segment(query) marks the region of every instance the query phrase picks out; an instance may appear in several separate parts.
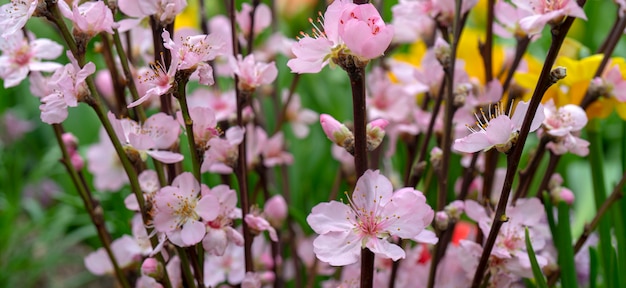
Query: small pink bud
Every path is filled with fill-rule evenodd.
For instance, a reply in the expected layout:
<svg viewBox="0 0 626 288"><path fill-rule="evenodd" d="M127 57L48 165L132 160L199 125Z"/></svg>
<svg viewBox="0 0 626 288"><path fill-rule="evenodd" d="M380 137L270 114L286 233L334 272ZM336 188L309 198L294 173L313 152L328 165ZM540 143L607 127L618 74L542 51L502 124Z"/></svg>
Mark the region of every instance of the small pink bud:
<svg viewBox="0 0 626 288"><path fill-rule="evenodd" d="M574 194L570 189L563 187L558 187L558 188L551 190L551 195L555 202L563 201L569 205L572 205L575 199L575 195Z"/></svg>
<svg viewBox="0 0 626 288"><path fill-rule="evenodd" d="M460 218L464 211L464 202L459 200L455 200L449 204L444 208L444 210L452 219L456 220L460 219Z"/></svg>
<svg viewBox="0 0 626 288"><path fill-rule="evenodd" d="M287 216L288 211L286 202L284 198L280 195L275 195L268 200L265 204L264 208L264 212L268 220L272 226L276 228L280 228Z"/></svg>
<svg viewBox="0 0 626 288"><path fill-rule="evenodd" d="M331 116L327 114L320 114L320 123L328 139L332 141L339 146L344 147L347 139L353 139L352 133L345 125L341 123Z"/></svg>
<svg viewBox="0 0 626 288"><path fill-rule="evenodd" d="M84 161L82 157L78 152L75 151L70 155L71 159L70 159L72 164L76 170L82 170L84 166Z"/></svg>
<svg viewBox="0 0 626 288"><path fill-rule="evenodd" d="M143 274L151 277L156 279L160 279L163 275L163 266L154 258L149 257L145 259L141 266L141 270Z"/></svg>
<svg viewBox="0 0 626 288"><path fill-rule="evenodd" d="M385 127L390 123L384 119L378 119L374 120L367 124L366 131L367 129L367 147L369 151L371 151L377 148L383 140L385 135Z"/></svg>
<svg viewBox="0 0 626 288"><path fill-rule="evenodd" d="M68 132L64 133L63 132L62 139L63 142L67 148L68 152L72 155L74 151L76 151L78 144L78 140L72 133Z"/></svg>
<svg viewBox="0 0 626 288"><path fill-rule="evenodd" d="M431 150L430 155L430 159L432 164L435 169L439 169L439 167L440 167L443 154L443 152L439 147L435 147Z"/></svg>
<svg viewBox="0 0 626 288"><path fill-rule="evenodd" d="M449 218L448 214L444 211L440 211L435 214L435 224L439 230L446 230L448 227L449 222Z"/></svg>

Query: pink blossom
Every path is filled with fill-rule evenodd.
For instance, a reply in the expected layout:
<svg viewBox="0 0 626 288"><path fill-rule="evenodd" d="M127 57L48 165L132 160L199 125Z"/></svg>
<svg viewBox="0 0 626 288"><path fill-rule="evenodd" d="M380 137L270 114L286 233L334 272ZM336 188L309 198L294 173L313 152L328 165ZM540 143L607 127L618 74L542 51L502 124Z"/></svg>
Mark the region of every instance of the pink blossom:
<svg viewBox="0 0 626 288"><path fill-rule="evenodd" d="M453 22L455 11L456 11L455 6L456 0L425 0L429 2L430 9L428 10L430 15L435 18L442 25L447 26L451 26ZM461 14L467 13L473 7L479 2L477 0L462 1Z"/></svg>
<svg viewBox="0 0 626 288"><path fill-rule="evenodd" d="M207 144L210 139L219 135L219 132L217 128L217 124L214 113L210 108L200 107L194 107L189 110L190 116L193 122L193 132L194 136L195 144L198 149L203 149L208 148ZM183 120L182 112L178 110L176 117L181 126L185 127L184 118Z"/></svg>
<svg viewBox="0 0 626 288"><path fill-rule="evenodd" d="M583 109L576 105L569 104L558 108L558 110L554 104L554 102L551 98L544 106L544 111L545 117L543 124L548 134L557 137L561 137L574 132L580 131L587 123L587 117L585 112Z"/></svg>
<svg viewBox="0 0 626 288"><path fill-rule="evenodd" d="M188 98L188 104L190 108L197 107L207 107L211 109L215 115L215 120L218 122L236 118L236 99L234 90L230 90L222 92L218 91L200 88L194 90Z"/></svg>
<svg viewBox="0 0 626 288"><path fill-rule="evenodd" d="M352 142L353 138L352 132L344 125L331 116L327 114L320 114L320 123L327 138L336 144L341 147Z"/></svg>
<svg viewBox="0 0 626 288"><path fill-rule="evenodd" d="M290 122L290 124L295 136L298 138L305 138L309 133L309 128L308 126L316 121L318 117L318 113L312 110L308 109L302 107L300 97L298 94L294 93L290 101L287 106L285 113L285 120ZM283 90L282 97L283 102L287 101L288 96L289 92L287 90Z"/></svg>
<svg viewBox="0 0 626 288"><path fill-rule="evenodd" d="M180 132L180 127L174 118L164 113L157 113L148 118L144 124L140 125L134 121L129 119L116 119L114 114L109 112L108 117L120 141L126 150L135 152L140 159L145 161L148 155L164 163L169 164L179 162L183 160L183 155L165 150L170 148L178 139Z"/></svg>
<svg viewBox="0 0 626 288"><path fill-rule="evenodd" d="M381 56L388 47L391 42L394 32L393 26L385 24L376 8L370 3L360 5L349 5L342 12L340 17L338 33L351 53L363 59L372 59Z"/></svg>
<svg viewBox="0 0 626 288"><path fill-rule="evenodd" d="M396 29L394 32L394 41L400 43L412 43L421 38L429 38L434 31L435 21L427 14L430 4L428 1L421 1L401 0L391 8L393 13L392 22L393 27L402 27L402 29Z"/></svg>
<svg viewBox="0 0 626 288"><path fill-rule="evenodd" d="M92 173L94 177L94 187L99 190L112 191L118 191L124 184L128 183L128 177L116 152L113 145L104 129L101 129L99 135L100 142L89 147L87 151L88 171Z"/></svg>
<svg viewBox="0 0 626 288"><path fill-rule="evenodd" d="M14 112L13 110L5 110L0 118L0 143L8 145L20 139L26 133L34 129L34 125L29 121L20 119Z"/></svg>
<svg viewBox="0 0 626 288"><path fill-rule="evenodd" d="M540 33L544 26L549 23L555 25L560 24L566 16L575 17L587 20L585 13L575 0L561 0L557 1L549 0L513 0L513 4L520 8L531 12L534 15L527 16L521 19L519 23L521 28L531 34Z"/></svg>
<svg viewBox="0 0 626 288"><path fill-rule="evenodd" d="M366 131L367 147L368 151L372 151L378 147L382 142L385 135L385 129L389 123L386 119L377 119L368 123L366 127Z"/></svg>
<svg viewBox="0 0 626 288"><path fill-rule="evenodd" d="M229 243L240 246L244 244L243 235L232 227L233 221L241 218L241 210L237 206L237 193L225 185L219 185L207 190L203 190L203 196L207 194L213 195L218 199L219 205L219 209L217 217L213 220L209 221L206 226L207 233L202 241L205 251L211 255L222 256L225 252Z"/></svg>
<svg viewBox="0 0 626 288"><path fill-rule="evenodd" d="M267 167L271 167L279 165L289 165L293 163L293 157L290 153L285 151L284 146L284 138L283 133L279 131L274 135L266 141L262 147L263 165Z"/></svg>
<svg viewBox="0 0 626 288"><path fill-rule="evenodd" d="M272 12L270 8L264 3L260 3L256 8L254 14L254 34L257 35L270 25L272 20ZM236 13L236 20L238 25L242 31L245 36L250 34L251 19L251 15L253 8L250 4L246 3L242 3L241 11Z"/></svg>
<svg viewBox="0 0 626 288"><path fill-rule="evenodd" d="M231 56L229 60L233 73L239 77L239 84L240 89L248 91L252 90L262 85L270 84L276 79L278 71L276 65L273 61L269 63L257 62L253 54L251 54L243 58L239 54L236 59Z"/></svg>
<svg viewBox="0 0 626 288"><path fill-rule="evenodd" d="M7 88L17 86L21 81L25 79L30 71L41 71L50 72L58 69L62 65L52 62L41 62L40 59L54 59L61 55L64 47L48 39L37 39L29 42L22 33L15 33L6 36L0 43L0 51L2 51L2 56L0 56L0 78L4 79L4 87Z"/></svg>
<svg viewBox="0 0 626 288"><path fill-rule="evenodd" d="M571 134L566 135L558 138L554 141L548 143L546 146L550 151L557 155L562 155L569 152L582 157L589 155L589 148L590 143L587 141Z"/></svg>
<svg viewBox="0 0 626 288"><path fill-rule="evenodd" d="M523 29L520 25L520 20L533 14L530 11L514 6L507 2L503 1L498 1L494 7L494 12L496 20L493 30L495 34L503 38L522 37L527 36L530 32Z"/></svg>
<svg viewBox="0 0 626 288"><path fill-rule="evenodd" d="M414 238L423 231L426 226L425 222L431 222L434 212L426 203L426 197L420 192L407 187L394 192L390 181L377 171L368 170L358 181L354 192L348 205L335 201L319 204L313 208L312 213L307 217L307 221L316 233L320 234L314 242L314 250L317 258L334 266L342 266L354 263L359 260L360 250L365 247L377 254L395 260L405 257L405 252L398 246L389 242L387 237L394 236L406 239Z"/></svg>
<svg viewBox="0 0 626 288"><path fill-rule="evenodd" d="M212 85L214 82L212 68L207 62L213 60L218 56L226 52L224 49L225 43L218 34L201 35L188 36L177 41L172 40L168 31L164 30L162 37L164 41L164 46L170 50L174 58L173 62L177 63L177 70L197 70L200 74L200 83L206 85Z"/></svg>
<svg viewBox="0 0 626 288"><path fill-rule="evenodd" d="M151 69L142 76L138 77L139 82L144 84L150 87L143 96L128 105L128 109L137 106L154 97L157 97L172 92L171 90L175 81L175 76L178 66L176 60L179 58L173 57L172 62L167 72L165 70L164 61L158 62L154 64L151 64Z"/></svg>
<svg viewBox="0 0 626 288"><path fill-rule="evenodd" d="M165 24L172 23L177 15L180 14L187 5L187 0L158 0L154 1L148 0L118 0L119 9L126 15L136 18L144 18L148 16L154 15L160 22Z"/></svg>
<svg viewBox="0 0 626 288"><path fill-rule="evenodd" d="M137 261L136 257L140 257L140 248L132 237L127 235L125 235L120 238L115 240L111 243L111 250L120 268L124 268L129 266L133 263ZM114 272L113 265L104 248L101 248L96 251L91 253L85 257L84 262L85 266L92 274L96 275L113 274Z"/></svg>
<svg viewBox="0 0 626 288"><path fill-rule="evenodd" d="M171 186L167 186L160 189L156 194L154 198L154 203L156 207L156 214L154 217L154 225L156 230L160 232L167 232L170 239L178 234L184 246L190 246L200 242L206 233L205 225L199 220L208 221L214 220L218 216L219 206L218 199L214 196L209 194L200 196L201 186L191 173L185 172L175 178Z"/></svg>
<svg viewBox="0 0 626 288"><path fill-rule="evenodd" d="M213 138L207 142L210 148L204 153L204 160L201 167L201 171L204 172L210 171L211 172L223 174L229 174L233 172L232 167L234 167L236 163L238 155L238 145L243 141L245 130L240 127L236 126L228 129L225 134L226 135L225 139L216 137Z"/></svg>
<svg viewBox="0 0 626 288"><path fill-rule="evenodd" d="M500 105L496 106L496 114L481 112L482 119L477 114L477 129L468 127L472 133L467 136L460 139L456 139L453 148L458 151L468 153L473 153L482 150L488 150L495 146L499 151L506 152L512 147L514 141L518 135L528 108L528 102L519 102L516 107L515 111L511 117L503 113ZM530 130L532 132L538 129L545 118L542 105L540 105L535 116L533 118Z"/></svg>
<svg viewBox="0 0 626 288"><path fill-rule="evenodd" d="M5 38L5 39L14 34L21 34L19 31L24 27L26 23L35 11L39 2L38 0L11 0L10 3L0 6L0 31L2 31L1 37Z"/></svg>
<svg viewBox="0 0 626 288"><path fill-rule="evenodd" d="M284 198L280 195L275 195L266 201L263 210L265 215L267 219L274 227L279 228L283 225L282 224L287 217L288 213L288 209L287 204Z"/></svg>
<svg viewBox="0 0 626 288"><path fill-rule="evenodd" d="M525 227L528 227L530 236L534 250L538 253L543 249L549 236L549 229L543 219L545 215L543 206L537 198L519 199L515 206L508 207L506 213L509 220L500 230L493 249L491 256L502 260L502 262L496 261L494 263L501 263L507 271L521 277L532 277L532 273L524 239ZM476 202L469 200L465 202L465 211L470 218L478 222L479 227L486 237L490 232L493 221L493 215L488 215L486 209ZM538 254L537 257L540 266L545 266L547 263L546 259Z"/></svg>
<svg viewBox="0 0 626 288"><path fill-rule="evenodd" d="M139 174L138 179L141 190L146 200L151 201L157 191L161 188L157 173L156 171L152 170L145 170ZM134 211L140 211L140 208L134 193L131 193L125 198L124 203L127 209Z"/></svg>
<svg viewBox="0 0 626 288"><path fill-rule="evenodd" d="M241 283L245 276L245 272L244 251L243 247L237 246L231 243L227 247L225 253L221 256L208 255L205 259L204 268L204 279L206 287L217 287L217 285L225 281L232 285L236 285Z"/></svg>
<svg viewBox="0 0 626 288"><path fill-rule="evenodd" d="M322 17L323 21L318 18L316 22L311 19L308 20L313 26L312 36L305 33L301 33L302 37L292 46L292 51L296 58L290 59L286 65L295 73L317 73L333 59L337 58L337 53L343 49L343 41L339 36L338 30L340 17L345 8L355 6L351 0L337 0L328 6L327 10Z"/></svg>
<svg viewBox="0 0 626 288"><path fill-rule="evenodd" d="M117 28L118 25L114 22L113 15L108 6L103 1L90 2L86 2L78 6L75 1L71 10L69 6L65 1L59 1L59 8L64 16L72 21L76 30L90 37L92 37L101 32L106 32L113 35L113 28Z"/></svg>
<svg viewBox="0 0 626 288"><path fill-rule="evenodd" d="M398 85L391 82L387 73L381 68L377 67L373 69L368 78L369 96L367 99L368 117L371 119L383 118L391 122L402 122L410 116L415 101L413 96L428 90L429 87L419 82L414 82L410 84L405 84L404 80L397 69L401 65L411 70L410 74L414 68L408 64L400 64L401 62L395 61L390 65L395 77L403 84Z"/></svg>
<svg viewBox="0 0 626 288"><path fill-rule="evenodd" d="M244 220L247 224L249 228L257 233L264 231L268 231L271 240L277 243L278 239L277 232L264 217L259 215L247 214L244 218Z"/></svg>
<svg viewBox="0 0 626 288"><path fill-rule="evenodd" d="M604 87L607 95L602 95L608 97L615 97L618 101L622 102L626 102L626 82L623 77L620 70L618 65L614 65L611 69L607 70L602 78L599 77L592 80L592 83L597 86Z"/></svg>

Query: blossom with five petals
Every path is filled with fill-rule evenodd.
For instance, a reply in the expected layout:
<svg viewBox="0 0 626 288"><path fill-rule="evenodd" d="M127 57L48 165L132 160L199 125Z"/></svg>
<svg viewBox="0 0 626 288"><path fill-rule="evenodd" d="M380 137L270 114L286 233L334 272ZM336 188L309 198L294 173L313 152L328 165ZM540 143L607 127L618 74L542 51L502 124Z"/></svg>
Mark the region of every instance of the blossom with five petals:
<svg viewBox="0 0 626 288"><path fill-rule="evenodd" d="M427 203L424 195L419 191L409 188L404 188L394 192L391 182L377 171L368 170L358 181L354 192L348 205L335 201L318 204L307 217L307 221L316 233L321 234L314 240L314 251L318 259L335 266L343 266L357 262L364 247L381 256L395 260L406 257L403 249L388 241L390 237L396 236L405 239L411 239L417 237L432 220L434 213Z"/></svg>
<svg viewBox="0 0 626 288"><path fill-rule="evenodd" d="M61 67L63 65L52 62L42 62L38 59L54 59L61 55L64 47L48 39L38 39L30 41L21 33L16 33L7 36L0 43L0 51L2 51L0 58L0 78L4 79L4 87L7 88L17 86L21 81L25 79L30 71L40 71L51 72Z"/></svg>

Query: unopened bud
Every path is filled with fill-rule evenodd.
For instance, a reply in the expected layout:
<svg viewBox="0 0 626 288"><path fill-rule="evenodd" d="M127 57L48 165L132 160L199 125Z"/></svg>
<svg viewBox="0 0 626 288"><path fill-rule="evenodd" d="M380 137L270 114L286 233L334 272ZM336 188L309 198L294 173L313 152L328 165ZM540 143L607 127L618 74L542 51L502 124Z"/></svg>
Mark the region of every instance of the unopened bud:
<svg viewBox="0 0 626 288"><path fill-rule="evenodd" d="M385 127L390 123L384 119L377 119L367 124L366 130L367 138L367 147L368 151L372 151L378 147L382 142L384 138L385 134Z"/></svg>
<svg viewBox="0 0 626 288"><path fill-rule="evenodd" d="M444 68L446 68L450 67L452 58L451 55L452 52L450 47L448 43L443 40L442 38L438 38L435 42L435 56L436 58Z"/></svg>
<svg viewBox="0 0 626 288"><path fill-rule="evenodd" d="M550 79L552 83L555 83L562 79L564 79L567 75L567 71L565 67L559 66L555 68L550 72Z"/></svg>
<svg viewBox="0 0 626 288"><path fill-rule="evenodd" d="M72 133L68 132L62 134L62 140L65 145L67 149L70 154L76 151L78 144L78 140Z"/></svg>
<svg viewBox="0 0 626 288"><path fill-rule="evenodd" d="M74 152L70 154L70 158L72 165L76 170L81 171L84 166L84 161L81 155L76 151L74 151Z"/></svg>
<svg viewBox="0 0 626 288"><path fill-rule="evenodd" d="M450 218L456 221L460 219L461 216L464 212L464 202L459 200L455 200L449 204L444 208L444 211L448 214Z"/></svg>
<svg viewBox="0 0 626 288"><path fill-rule="evenodd" d="M280 195L275 195L266 201L264 208L264 212L268 220L272 226L276 228L280 228L287 216L288 212L287 208L287 204L284 198Z"/></svg>
<svg viewBox="0 0 626 288"><path fill-rule="evenodd" d="M349 145L350 140L353 139L353 134L345 125L341 123L331 116L327 114L320 114L320 123L322 127L324 132L329 140L342 147L348 147L345 145Z"/></svg>
<svg viewBox="0 0 626 288"><path fill-rule="evenodd" d="M550 191L557 188L561 186L563 182L563 180L562 176L558 173L554 173L551 177L549 182L548 183L548 190L550 190Z"/></svg>
<svg viewBox="0 0 626 288"><path fill-rule="evenodd" d="M434 169L438 169L440 168L443 155L443 151L438 147L434 147L431 151L430 153L430 157L431 163Z"/></svg>
<svg viewBox="0 0 626 288"><path fill-rule="evenodd" d="M157 280L162 278L163 274L163 265L154 258L150 257L145 259L141 266L141 270L144 275L157 279Z"/></svg>
<svg viewBox="0 0 626 288"><path fill-rule="evenodd" d="M442 230L442 231L447 229L449 224L449 215L444 211L440 211L435 214L435 224L437 228L437 229Z"/></svg>
<svg viewBox="0 0 626 288"><path fill-rule="evenodd" d="M568 204L568 205L572 205L575 199L575 195L574 194L570 189L563 187L559 187L551 190L550 194L553 201L555 203L562 201Z"/></svg>

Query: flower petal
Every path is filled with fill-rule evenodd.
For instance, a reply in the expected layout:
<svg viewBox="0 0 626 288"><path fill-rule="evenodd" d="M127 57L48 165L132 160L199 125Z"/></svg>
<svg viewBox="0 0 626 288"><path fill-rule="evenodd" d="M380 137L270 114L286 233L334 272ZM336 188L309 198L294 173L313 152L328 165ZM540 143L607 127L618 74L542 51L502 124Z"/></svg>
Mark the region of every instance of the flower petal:
<svg viewBox="0 0 626 288"><path fill-rule="evenodd" d="M307 218L307 222L316 233L323 234L334 231L336 232L341 231L350 231L354 226L348 218L354 221L354 214L350 207L342 203L335 201L325 203L321 203L313 207L311 214Z"/></svg>
<svg viewBox="0 0 626 288"><path fill-rule="evenodd" d="M314 241L314 251L318 259L331 265L336 266L343 266L355 263L359 260L361 252L361 239L355 233L347 232L331 232L318 236Z"/></svg>

